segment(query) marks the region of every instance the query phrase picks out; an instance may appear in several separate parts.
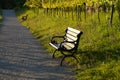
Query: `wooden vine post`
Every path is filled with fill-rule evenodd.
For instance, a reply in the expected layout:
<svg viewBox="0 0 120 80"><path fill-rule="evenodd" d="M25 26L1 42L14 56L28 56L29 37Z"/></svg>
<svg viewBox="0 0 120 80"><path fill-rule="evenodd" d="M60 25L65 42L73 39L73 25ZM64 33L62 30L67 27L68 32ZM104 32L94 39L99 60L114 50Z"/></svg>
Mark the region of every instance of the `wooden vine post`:
<svg viewBox="0 0 120 80"><path fill-rule="evenodd" d="M83 5L84 9L84 16L86 22L86 3L84 1Z"/></svg>
<svg viewBox="0 0 120 80"><path fill-rule="evenodd" d="M81 22L81 15L82 9L81 11L81 6L79 4L78 9L78 18Z"/></svg>
<svg viewBox="0 0 120 80"><path fill-rule="evenodd" d="M72 9L72 20L74 20L74 7L70 8Z"/></svg>
<svg viewBox="0 0 120 80"><path fill-rule="evenodd" d="M51 0L49 1L50 7L50 16L52 16L52 9Z"/></svg>
<svg viewBox="0 0 120 80"><path fill-rule="evenodd" d="M110 21L110 25L112 26L113 19L114 9L114 4L112 4L112 8Z"/></svg>
<svg viewBox="0 0 120 80"><path fill-rule="evenodd" d="M100 22L100 14L99 16L100 10L100 4L98 7L98 22Z"/></svg>
<svg viewBox="0 0 120 80"><path fill-rule="evenodd" d="M76 5L75 13L76 17L76 22L78 18L77 19L78 15L77 12L78 14L78 6Z"/></svg>

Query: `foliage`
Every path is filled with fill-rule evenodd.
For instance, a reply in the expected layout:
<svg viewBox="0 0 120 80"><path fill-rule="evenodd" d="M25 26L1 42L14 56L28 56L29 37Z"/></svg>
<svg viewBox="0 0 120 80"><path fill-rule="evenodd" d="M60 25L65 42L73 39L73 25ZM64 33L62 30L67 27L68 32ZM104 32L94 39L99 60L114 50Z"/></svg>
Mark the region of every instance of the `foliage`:
<svg viewBox="0 0 120 80"><path fill-rule="evenodd" d="M120 3L119 5L120 1L120 0L117 0L116 6L118 11L120 11Z"/></svg>
<svg viewBox="0 0 120 80"><path fill-rule="evenodd" d="M27 0L24 5L25 5L31 8L40 8L42 5L42 0Z"/></svg>
<svg viewBox="0 0 120 80"><path fill-rule="evenodd" d="M116 7L118 12L119 18L120 21L120 0L117 0Z"/></svg>
<svg viewBox="0 0 120 80"><path fill-rule="evenodd" d="M17 7L22 7L26 0L0 0L0 6L3 8L8 8L9 9Z"/></svg>
<svg viewBox="0 0 120 80"><path fill-rule="evenodd" d="M113 4L112 3L112 2L117 3L119 4L118 0L35 0L37 1L33 0L27 0L25 4L26 5L28 5L26 6L33 8L31 7L35 7L38 8L36 7L50 8L64 7L75 7L75 5L81 5L85 2L87 5L88 6L92 6L93 4L93 2L96 6L99 5L103 5L107 3L109 5Z"/></svg>

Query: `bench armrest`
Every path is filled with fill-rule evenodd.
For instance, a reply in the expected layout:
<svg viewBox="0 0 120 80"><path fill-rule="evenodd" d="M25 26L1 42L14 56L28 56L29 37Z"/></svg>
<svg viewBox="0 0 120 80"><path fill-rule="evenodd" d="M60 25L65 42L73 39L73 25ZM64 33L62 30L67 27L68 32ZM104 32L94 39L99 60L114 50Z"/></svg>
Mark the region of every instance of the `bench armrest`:
<svg viewBox="0 0 120 80"><path fill-rule="evenodd" d="M53 36L52 39L57 38L64 38L64 36Z"/></svg>
<svg viewBox="0 0 120 80"><path fill-rule="evenodd" d="M71 43L75 44L76 41L65 41L65 40L62 42L60 43Z"/></svg>
<svg viewBox="0 0 120 80"><path fill-rule="evenodd" d="M51 43L56 43L55 39L58 38L63 38L64 40L64 36L53 36L51 40Z"/></svg>

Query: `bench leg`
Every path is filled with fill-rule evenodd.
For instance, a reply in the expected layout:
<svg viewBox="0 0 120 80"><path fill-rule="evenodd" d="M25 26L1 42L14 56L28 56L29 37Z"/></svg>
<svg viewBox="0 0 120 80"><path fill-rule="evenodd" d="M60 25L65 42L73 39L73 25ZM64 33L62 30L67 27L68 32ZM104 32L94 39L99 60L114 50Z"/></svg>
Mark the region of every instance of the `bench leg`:
<svg viewBox="0 0 120 80"><path fill-rule="evenodd" d="M55 54L57 50L57 48L53 53L52 58L55 58Z"/></svg>
<svg viewBox="0 0 120 80"><path fill-rule="evenodd" d="M76 58L77 63L79 63L79 61L74 55L72 56L75 60Z"/></svg>
<svg viewBox="0 0 120 80"><path fill-rule="evenodd" d="M64 56L61 61L60 66L62 66L62 63L66 57L67 56Z"/></svg>
<svg viewBox="0 0 120 80"><path fill-rule="evenodd" d="M77 62L78 63L79 63L78 59L73 55L64 55L64 56L61 61L60 66L62 66L62 62L66 59L65 58L69 57L73 57Z"/></svg>

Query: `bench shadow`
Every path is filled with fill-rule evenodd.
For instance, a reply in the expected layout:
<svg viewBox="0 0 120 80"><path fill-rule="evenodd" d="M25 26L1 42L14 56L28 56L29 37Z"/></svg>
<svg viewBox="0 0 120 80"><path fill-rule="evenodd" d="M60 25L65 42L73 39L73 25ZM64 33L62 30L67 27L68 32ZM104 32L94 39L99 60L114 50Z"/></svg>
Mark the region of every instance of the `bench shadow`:
<svg viewBox="0 0 120 80"><path fill-rule="evenodd" d="M90 50L83 51L79 51L79 55L80 53L79 57L80 65L86 65L86 67L94 67L99 65L105 63L112 61L118 61L120 58L120 48L116 48L116 49L107 50L105 51L101 51L100 49L96 51Z"/></svg>

